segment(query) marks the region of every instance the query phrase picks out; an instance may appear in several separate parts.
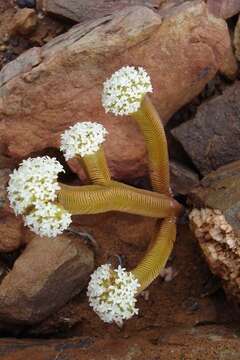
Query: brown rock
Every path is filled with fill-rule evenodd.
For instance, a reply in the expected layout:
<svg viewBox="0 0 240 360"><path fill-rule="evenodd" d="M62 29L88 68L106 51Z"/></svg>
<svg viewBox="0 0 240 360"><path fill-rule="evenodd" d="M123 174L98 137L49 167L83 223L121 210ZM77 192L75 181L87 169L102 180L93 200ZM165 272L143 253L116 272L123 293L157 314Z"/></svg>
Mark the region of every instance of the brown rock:
<svg viewBox="0 0 240 360"><path fill-rule="evenodd" d="M32 33L36 28L38 19L37 20L37 15L34 9L27 8L23 8L23 9L18 10L13 19L13 22L11 30L11 34L19 33L19 34L23 35L27 35Z"/></svg>
<svg viewBox="0 0 240 360"><path fill-rule="evenodd" d="M107 156L114 177L121 179L146 175L146 163L144 142L134 121L128 118L123 118L106 115L101 105L102 83L112 72L126 64L143 65L152 77L154 92L153 99L165 122L178 109L199 93L218 70L232 77L236 70L236 63L232 53L228 30L225 22L208 15L204 2L196 0L171 9L164 18L145 7L129 7L108 17L77 26L40 48L30 50L3 68L0 74L1 83L0 92L0 139L5 148L5 154L15 158L22 158L34 151L39 151L51 147L58 147L60 135L67 127L80 120L97 120L107 127L110 134L106 143Z"/></svg>
<svg viewBox="0 0 240 360"><path fill-rule="evenodd" d="M79 22L90 20L94 20L101 17L110 15L115 11L120 11L130 5L143 5L147 6L151 8L158 8L161 3L167 1L165 0L120 0L116 1L112 0L72 0L37 0L37 7L43 11L47 13L65 17L74 21Z"/></svg>
<svg viewBox="0 0 240 360"><path fill-rule="evenodd" d="M22 245L24 244L24 241L22 231L22 221L14 216L8 215L10 216L4 216L0 218L0 252L10 252L16 250Z"/></svg>
<svg viewBox="0 0 240 360"><path fill-rule="evenodd" d="M239 62L240 60L240 16L239 18L235 28L234 35L234 41L235 53L238 60Z"/></svg>
<svg viewBox="0 0 240 360"><path fill-rule="evenodd" d="M240 210L240 161L237 161L230 164L221 167L217 170L211 173L202 179L199 185L191 191L190 190L189 197L190 201L196 206L201 208L205 207L211 208L215 208L221 210L224 215L229 223L234 228L235 232L240 234L240 220L237 215Z"/></svg>
<svg viewBox="0 0 240 360"><path fill-rule="evenodd" d="M197 174L195 172L184 165L179 163L180 162L172 161L170 163L171 185L172 189L175 194L182 194L184 195L188 193L194 187L196 187L199 182L199 178Z"/></svg>
<svg viewBox="0 0 240 360"><path fill-rule="evenodd" d="M197 114L194 119L187 122L172 130L174 137L181 143L185 150L192 160L198 170L204 175L221 166L236 160L240 159L240 124L239 120L240 104L240 82L237 82L225 90L223 94L201 105L198 110Z"/></svg>
<svg viewBox="0 0 240 360"><path fill-rule="evenodd" d="M235 15L240 12L240 1L238 0L207 0L208 8L211 13L218 17L220 17L226 19Z"/></svg>
<svg viewBox="0 0 240 360"><path fill-rule="evenodd" d="M222 325L209 325L207 326L198 326L185 329L179 329L179 326L174 328L168 329L161 328L162 340L157 336L157 332L154 333L155 337L153 339L153 330L149 331L145 331L141 329L137 331L138 335L128 337L124 338L117 332L103 340L103 334L99 333L97 337L89 336L85 336L63 339L42 340L32 339L0 339L1 357L2 360L20 360L24 358L29 359L43 360L48 359L59 359L104 360L108 359L117 360L127 360L166 359L177 360L181 359L216 360L239 360L239 338L230 325L226 328ZM107 332L108 328L105 326L103 333ZM114 327L110 327L112 331Z"/></svg>
<svg viewBox="0 0 240 360"><path fill-rule="evenodd" d="M16 323L29 324L40 322L62 306L75 295L80 292L87 282L88 278L94 267L93 253L78 239L62 235L53 239L35 237L28 245L24 251L16 261L10 273L5 277L0 286L0 315L1 321Z"/></svg>
<svg viewBox="0 0 240 360"><path fill-rule="evenodd" d="M0 209L1 213L5 208L6 210L7 204L7 194L6 187L9 179L9 175L11 171L8 169L0 169Z"/></svg>

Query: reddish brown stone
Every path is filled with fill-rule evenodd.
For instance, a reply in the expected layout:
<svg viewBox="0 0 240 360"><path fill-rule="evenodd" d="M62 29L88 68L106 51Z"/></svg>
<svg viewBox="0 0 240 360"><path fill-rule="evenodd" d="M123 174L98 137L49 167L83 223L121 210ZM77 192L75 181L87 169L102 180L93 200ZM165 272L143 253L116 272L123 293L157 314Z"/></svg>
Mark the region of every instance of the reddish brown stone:
<svg viewBox="0 0 240 360"><path fill-rule="evenodd" d="M207 0L208 7L209 11L215 15L216 16L226 19L235 15L240 12L240 1L238 0Z"/></svg>
<svg viewBox="0 0 240 360"><path fill-rule="evenodd" d="M21 219L17 219L14 215L10 215L6 216L0 217L0 252L10 252L15 250L25 243L23 236L23 228Z"/></svg>
<svg viewBox="0 0 240 360"><path fill-rule="evenodd" d="M3 213L6 209L7 211L8 205L7 193L6 189L9 178L9 175L11 171L8 169L0 169L0 212Z"/></svg>
<svg viewBox="0 0 240 360"><path fill-rule="evenodd" d="M187 122L172 130L173 136L180 142L200 173L205 175L221 166L237 160L239 160L240 148L240 144L239 140L240 134L240 124L238 115L240 111L240 82L235 82L232 86L228 87L221 96L216 97L205 103L200 106L195 117Z"/></svg>
<svg viewBox="0 0 240 360"><path fill-rule="evenodd" d="M239 62L240 60L240 16L239 18L235 28L234 35L234 41L235 53L238 60Z"/></svg>
<svg viewBox="0 0 240 360"><path fill-rule="evenodd" d="M115 11L120 11L130 5L144 5L150 8L158 8L161 4L167 0L120 0L116 1L112 0L66 0L37 0L37 7L46 13L61 16L72 20L78 22L89 20L94 20L101 17L110 15Z"/></svg>
<svg viewBox="0 0 240 360"><path fill-rule="evenodd" d="M17 33L22 35L26 35L30 34L36 29L37 25L37 21L38 19L35 10L27 8L23 8L25 9L20 9L15 15L12 22L11 27L11 35L13 35Z"/></svg>
<svg viewBox="0 0 240 360"><path fill-rule="evenodd" d="M9 323L31 324L36 323L41 321L54 312L62 306L75 295L80 292L87 283L89 275L93 271L94 263L92 252L82 243L81 239L62 235L53 239L47 238L34 237L27 246L25 250L15 262L13 268L0 284L0 319Z"/></svg>
<svg viewBox="0 0 240 360"><path fill-rule="evenodd" d="M60 359L69 360L75 359L88 360L106 360L110 359L119 360L137 360L158 359L165 360L169 359L174 360L186 359L211 360L239 360L239 339L229 325L227 329L220 325L209 325L207 326L199 326L183 329L173 328L163 331L161 340L158 336L159 332L155 331L153 339L153 330L138 330L138 338L135 336L124 338L124 333L119 330L118 335L112 336L104 340L103 335L99 333L98 337L88 336L75 337L72 339L57 339L47 340L27 339L23 340L9 339L2 339L0 342L0 352L1 360L15 360L30 359L39 360L52 359L56 360Z"/></svg>

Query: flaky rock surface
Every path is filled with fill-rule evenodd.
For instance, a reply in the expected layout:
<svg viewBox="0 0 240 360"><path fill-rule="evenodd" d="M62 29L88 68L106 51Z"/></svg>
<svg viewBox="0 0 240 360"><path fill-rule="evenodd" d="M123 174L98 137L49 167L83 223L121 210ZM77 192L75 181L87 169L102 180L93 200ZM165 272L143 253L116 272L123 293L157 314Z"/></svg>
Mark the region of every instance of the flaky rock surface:
<svg viewBox="0 0 240 360"><path fill-rule="evenodd" d="M34 237L27 246L25 250L15 262L12 270L6 276L0 285L0 318L2 322L21 324L33 324L41 321L47 317L62 306L75 295L80 292L87 283L89 275L93 270L94 264L92 252L78 239L62 235L53 239Z"/></svg>
<svg viewBox="0 0 240 360"><path fill-rule="evenodd" d="M79 25L40 48L33 48L3 68L0 74L0 140L3 145L4 153L12 158L18 159L26 156L33 152L59 146L60 134L68 127L78 121L92 120L102 122L109 132L106 147L107 156L113 175L120 179L142 176L147 173L145 145L135 123L128 118L118 118L105 114L101 104L102 83L115 70L126 64L141 65L147 70L153 80L154 96L153 100L165 122L178 109L199 93L218 70L229 76L233 76L236 70L236 63L233 57L227 25L223 20L217 19L208 13L204 2L196 0L172 8L162 17L146 7L128 7L107 17Z"/></svg>
<svg viewBox="0 0 240 360"><path fill-rule="evenodd" d="M239 160L240 148L240 124L239 120L240 104L240 82L238 81L224 91L222 95L202 104L199 108L195 117L187 122L172 130L172 134L181 144L201 174L205 175L221 166L237 160Z"/></svg>
<svg viewBox="0 0 240 360"><path fill-rule="evenodd" d="M240 299L240 207L240 161L236 162L220 168L203 179L199 187L195 188L189 195L191 202L195 208L190 215L190 222L208 263L213 273L217 275L222 279L224 287L228 294L235 297L239 303Z"/></svg>

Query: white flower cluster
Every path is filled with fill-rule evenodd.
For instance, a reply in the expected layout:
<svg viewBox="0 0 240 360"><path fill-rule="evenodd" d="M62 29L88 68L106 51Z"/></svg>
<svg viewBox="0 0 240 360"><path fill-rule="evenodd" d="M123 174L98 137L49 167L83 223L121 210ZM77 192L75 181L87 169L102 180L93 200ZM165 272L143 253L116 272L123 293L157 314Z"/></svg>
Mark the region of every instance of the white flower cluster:
<svg viewBox="0 0 240 360"><path fill-rule="evenodd" d="M38 203L34 210L29 214L24 217L25 225L29 227L33 232L41 236L55 237L63 232L71 223L71 214L69 213L60 206L52 203Z"/></svg>
<svg viewBox="0 0 240 360"><path fill-rule="evenodd" d="M136 68L132 66L126 66L115 72L111 77L112 78L106 80L103 87L102 102L104 108L106 112L111 112L116 115L128 115L138 111L141 105L142 100L146 93L152 92L151 80L149 76L145 70L141 67Z"/></svg>
<svg viewBox="0 0 240 360"><path fill-rule="evenodd" d="M99 150L100 146L105 140L105 138L108 132L101 124L94 122L79 122L67 129L61 136L61 145L60 149L64 152L65 159L68 160L72 158L76 155L80 155L82 157L93 154Z"/></svg>
<svg viewBox="0 0 240 360"><path fill-rule="evenodd" d="M140 286L138 281L131 272L128 272L120 266L116 269L112 271L110 263L101 266L91 275L91 279L89 283L87 293L90 305L93 309L104 322L110 323L114 322L120 326L121 326L124 320L131 318L134 314L138 314L138 310L136 307L136 300L137 290Z"/></svg>
<svg viewBox="0 0 240 360"><path fill-rule="evenodd" d="M15 169L10 176L9 184L7 190L11 207L14 209L16 215L21 214L30 206L35 206L38 202L54 201L56 198L56 193L60 188L57 181L58 173L59 173L64 171L62 166L56 159L46 156L44 157L29 158L22 162L17 170Z"/></svg>
<svg viewBox="0 0 240 360"><path fill-rule="evenodd" d="M58 173L64 172L62 165L54 158L46 156L42 157L30 158L22 162L17 170L14 170L10 177L8 188L7 188L10 204L16 215L23 214L25 225L30 227L32 231L41 236L55 237L61 233L71 224L71 214L66 211L60 206L53 203L56 199L58 191L60 187L57 181Z"/></svg>

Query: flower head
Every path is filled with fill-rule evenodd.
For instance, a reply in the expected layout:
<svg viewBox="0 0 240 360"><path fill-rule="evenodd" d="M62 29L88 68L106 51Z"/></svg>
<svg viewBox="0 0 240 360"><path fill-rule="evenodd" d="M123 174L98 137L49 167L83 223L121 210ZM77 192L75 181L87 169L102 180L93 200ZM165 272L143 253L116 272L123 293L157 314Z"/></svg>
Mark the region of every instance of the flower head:
<svg viewBox="0 0 240 360"><path fill-rule="evenodd" d="M146 71L141 67L136 68L132 66L126 66L115 72L111 77L112 78L106 80L103 87L102 102L104 108L106 112L111 112L116 115L128 115L138 111L140 107L143 98L147 92L152 92L152 87L150 78Z"/></svg>
<svg viewBox="0 0 240 360"><path fill-rule="evenodd" d="M21 163L18 169L15 169L10 176L9 184L7 190L10 203L16 214L16 215L21 214L30 206L34 206L39 202L54 201L57 195L56 193L60 188L57 181L58 173L65 171L62 166L55 158L51 158L47 156L43 157L29 158Z"/></svg>
<svg viewBox="0 0 240 360"><path fill-rule="evenodd" d="M91 279L89 283L87 293L90 305L103 321L109 323L114 322L122 326L123 320L131 318L134 314L138 314L138 310L135 306L136 302L137 289L141 286L138 281L131 272L128 272L120 266L116 269L112 271L110 263L101 266L91 275Z"/></svg>
<svg viewBox="0 0 240 360"><path fill-rule="evenodd" d="M105 140L107 134L107 130L101 124L94 122L79 122L67 129L61 136L61 145L60 149L64 152L65 159L68 160L72 158L76 155L80 155L82 157L93 154L99 150L100 146Z"/></svg>
<svg viewBox="0 0 240 360"><path fill-rule="evenodd" d="M71 214L69 213L59 205L51 203L38 203L34 209L28 215L24 216L24 221L25 225L29 227L32 231L41 236L54 237L61 234L65 230L66 230L71 223Z"/></svg>

